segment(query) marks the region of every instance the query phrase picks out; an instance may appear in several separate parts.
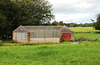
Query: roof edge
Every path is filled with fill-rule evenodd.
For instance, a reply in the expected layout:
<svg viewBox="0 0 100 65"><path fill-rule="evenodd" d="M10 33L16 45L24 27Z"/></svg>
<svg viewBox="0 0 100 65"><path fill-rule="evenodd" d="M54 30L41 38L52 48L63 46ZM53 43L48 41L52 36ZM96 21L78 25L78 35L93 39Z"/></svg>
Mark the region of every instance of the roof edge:
<svg viewBox="0 0 100 65"><path fill-rule="evenodd" d="M68 27L64 25L63 25L61 29L60 30L60 31L65 27L69 29L70 31L75 32L73 31L70 29L68 28L70 27Z"/></svg>
<svg viewBox="0 0 100 65"><path fill-rule="evenodd" d="M66 25L62 26L63 27L59 30L61 31L64 27Z"/></svg>
<svg viewBox="0 0 100 65"><path fill-rule="evenodd" d="M20 26L16 28L13 32L14 32L20 27L24 28L28 33L28 30L21 25Z"/></svg>

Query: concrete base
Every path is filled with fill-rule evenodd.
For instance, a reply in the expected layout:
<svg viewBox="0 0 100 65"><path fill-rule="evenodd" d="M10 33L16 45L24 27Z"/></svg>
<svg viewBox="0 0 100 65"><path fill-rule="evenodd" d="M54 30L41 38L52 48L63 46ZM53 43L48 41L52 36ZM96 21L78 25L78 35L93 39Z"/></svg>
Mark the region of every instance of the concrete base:
<svg viewBox="0 0 100 65"><path fill-rule="evenodd" d="M79 44L79 42L71 42L71 44Z"/></svg>

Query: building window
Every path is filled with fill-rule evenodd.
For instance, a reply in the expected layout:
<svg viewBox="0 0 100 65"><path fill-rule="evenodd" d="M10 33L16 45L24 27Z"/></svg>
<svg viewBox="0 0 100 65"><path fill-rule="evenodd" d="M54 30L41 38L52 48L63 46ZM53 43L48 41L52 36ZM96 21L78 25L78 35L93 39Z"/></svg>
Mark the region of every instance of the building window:
<svg viewBox="0 0 100 65"><path fill-rule="evenodd" d="M17 32L17 40L25 40L25 32Z"/></svg>

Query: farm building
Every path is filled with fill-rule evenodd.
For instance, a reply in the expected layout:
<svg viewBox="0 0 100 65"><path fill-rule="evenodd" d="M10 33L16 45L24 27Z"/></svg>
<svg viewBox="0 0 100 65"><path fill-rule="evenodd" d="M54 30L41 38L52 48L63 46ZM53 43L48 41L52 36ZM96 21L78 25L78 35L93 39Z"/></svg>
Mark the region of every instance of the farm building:
<svg viewBox="0 0 100 65"><path fill-rule="evenodd" d="M26 43L59 43L61 38L65 40L74 40L74 32L69 29L68 27L64 26L19 26L18 28L14 30L12 36L13 34L13 40L17 42Z"/></svg>

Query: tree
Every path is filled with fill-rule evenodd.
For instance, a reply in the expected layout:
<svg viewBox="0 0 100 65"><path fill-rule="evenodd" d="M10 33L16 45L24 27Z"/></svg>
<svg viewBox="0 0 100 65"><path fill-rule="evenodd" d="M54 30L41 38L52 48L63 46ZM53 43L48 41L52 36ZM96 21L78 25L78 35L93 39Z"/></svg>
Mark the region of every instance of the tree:
<svg viewBox="0 0 100 65"><path fill-rule="evenodd" d="M92 19L91 20L94 24L94 20Z"/></svg>
<svg viewBox="0 0 100 65"><path fill-rule="evenodd" d="M63 26L64 25L62 20L61 22L60 20L59 25Z"/></svg>
<svg viewBox="0 0 100 65"><path fill-rule="evenodd" d="M51 26L52 24L51 25L50 21L47 22L42 25L45 26Z"/></svg>
<svg viewBox="0 0 100 65"><path fill-rule="evenodd" d="M17 27L20 25L21 18L24 17L21 15L25 14L25 10L24 12L23 9L20 8L16 3L12 2L9 0L0 0L0 32L1 30L0 34L0 38L2 35L2 38L6 38L12 35L12 31Z"/></svg>
<svg viewBox="0 0 100 65"><path fill-rule="evenodd" d="M94 27L96 30L100 30L100 14L98 14L97 17L97 22L94 23Z"/></svg>
<svg viewBox="0 0 100 65"><path fill-rule="evenodd" d="M51 20L54 16L51 12L52 10L51 5L48 1L44 0L0 0L0 37L2 36L3 39L5 37L6 38L12 35L12 31L20 25L41 25Z"/></svg>
<svg viewBox="0 0 100 65"><path fill-rule="evenodd" d="M21 8L27 11L28 16L25 17L25 20L20 24L24 25L40 25L44 24L54 18L54 15L51 13L52 9L51 7L53 6L46 0L18 0L20 1L17 0L17 2L20 6ZM26 24L26 23L27 23L28 24Z"/></svg>
<svg viewBox="0 0 100 65"><path fill-rule="evenodd" d="M57 23L59 22L56 21L52 22L52 24L53 26L57 26L59 24Z"/></svg>

